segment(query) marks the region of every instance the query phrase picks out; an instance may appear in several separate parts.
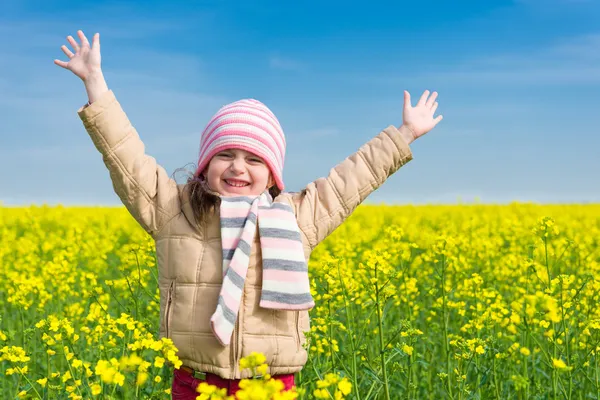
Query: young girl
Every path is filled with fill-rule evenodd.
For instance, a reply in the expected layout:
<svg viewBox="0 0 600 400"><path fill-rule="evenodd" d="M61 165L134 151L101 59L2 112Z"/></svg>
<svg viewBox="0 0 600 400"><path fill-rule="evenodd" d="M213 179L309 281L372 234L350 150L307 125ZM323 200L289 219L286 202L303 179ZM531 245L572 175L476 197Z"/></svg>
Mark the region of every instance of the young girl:
<svg viewBox="0 0 600 400"><path fill-rule="evenodd" d="M145 154L144 145L104 79L101 69L99 34L95 34L91 45L82 31L78 31L80 43L68 36L72 49L61 46L69 61L55 60L55 64L71 71L84 82L89 101L78 114L110 173L114 189L130 213L155 240L159 274L160 304L160 337L172 338L183 366L174 371L172 393L173 399L195 399L195 387L202 381L236 392L239 379L250 377L250 372L239 368L240 358L262 351L269 366L268 373L284 382L286 389L293 388L295 373L301 370L307 361L304 332L310 329L308 312L314 305L309 286L307 262L313 249L340 225L367 196L413 157L408 144L435 127L443 116L434 117L437 93L424 92L415 108L411 106L409 92L404 92L403 124L398 128L390 125L330 171L327 177L317 179L298 193L286 193L282 175L286 145L284 133L275 115L261 102L249 98L223 106L208 123L201 136L197 171L185 184L177 184L153 158Z"/></svg>

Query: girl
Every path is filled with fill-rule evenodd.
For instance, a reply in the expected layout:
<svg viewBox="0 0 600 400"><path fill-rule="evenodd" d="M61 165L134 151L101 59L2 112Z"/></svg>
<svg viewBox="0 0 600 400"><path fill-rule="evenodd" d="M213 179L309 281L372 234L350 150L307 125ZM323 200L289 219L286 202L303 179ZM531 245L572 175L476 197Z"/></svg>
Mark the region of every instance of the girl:
<svg viewBox="0 0 600 400"><path fill-rule="evenodd" d="M222 107L207 124L200 138L200 150L196 173L184 184L177 184L153 158L145 154L144 145L102 75L99 34L95 34L91 45L82 31L78 31L80 43L68 36L72 49L61 47L69 61L55 60L55 64L71 71L84 82L89 102L77 112L110 173L114 189L130 213L155 240L159 272L160 306L160 337L172 338L183 366L174 371L172 393L173 399L195 399L195 387L202 381L236 392L239 379L250 377L250 371L239 369L239 360L253 352L263 352L269 367L268 373L284 382L286 389L293 388L295 373L301 370L307 361L304 332L310 330L308 312L314 305L309 286L307 262L313 249L340 225L367 196L413 157L408 145L435 127L443 117L434 118L437 94L425 91L415 107L411 106L409 92L404 92L403 124L398 128L390 125L330 171L327 177L319 178L298 193L286 193L282 175L286 145L284 133L275 115L261 102L251 99L240 100Z"/></svg>

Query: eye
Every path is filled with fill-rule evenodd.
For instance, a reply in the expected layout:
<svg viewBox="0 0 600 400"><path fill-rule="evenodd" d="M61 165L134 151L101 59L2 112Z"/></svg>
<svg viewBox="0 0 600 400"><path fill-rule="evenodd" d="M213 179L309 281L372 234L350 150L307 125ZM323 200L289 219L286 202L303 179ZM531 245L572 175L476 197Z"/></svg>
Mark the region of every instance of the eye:
<svg viewBox="0 0 600 400"><path fill-rule="evenodd" d="M249 161L255 163L263 163L262 159L258 158L250 158Z"/></svg>
<svg viewBox="0 0 600 400"><path fill-rule="evenodd" d="M217 156L223 158L231 158L232 156L232 154L231 153L227 153L223 152L224 153L218 153Z"/></svg>

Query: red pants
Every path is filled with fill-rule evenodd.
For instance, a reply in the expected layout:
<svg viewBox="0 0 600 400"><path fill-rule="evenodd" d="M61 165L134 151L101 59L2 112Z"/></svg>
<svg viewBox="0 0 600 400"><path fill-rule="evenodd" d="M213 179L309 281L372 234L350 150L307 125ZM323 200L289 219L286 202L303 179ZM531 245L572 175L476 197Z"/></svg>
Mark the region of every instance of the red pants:
<svg viewBox="0 0 600 400"><path fill-rule="evenodd" d="M195 400L199 393L195 391L197 387L202 381L193 377L191 373L183 369L183 367L179 369L174 369L174 374L172 388L172 400ZM213 385L219 388L226 388L228 391L227 395L234 395L239 389L239 384L240 380L232 380L224 379L214 374L206 373L206 379L203 381L210 385ZM283 382L286 390L291 390L294 386L294 374L275 375L273 378Z"/></svg>

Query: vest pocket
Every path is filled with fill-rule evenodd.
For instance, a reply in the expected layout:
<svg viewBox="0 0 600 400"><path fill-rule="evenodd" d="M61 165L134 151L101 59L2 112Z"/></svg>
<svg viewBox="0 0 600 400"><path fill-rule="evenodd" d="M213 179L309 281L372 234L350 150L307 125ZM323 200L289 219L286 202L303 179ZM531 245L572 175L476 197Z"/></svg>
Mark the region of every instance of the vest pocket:
<svg viewBox="0 0 600 400"><path fill-rule="evenodd" d="M175 285L175 281L173 280L170 284L167 294L167 301L165 313L165 323L166 337L170 339L170 331L172 315L172 308L174 289Z"/></svg>

